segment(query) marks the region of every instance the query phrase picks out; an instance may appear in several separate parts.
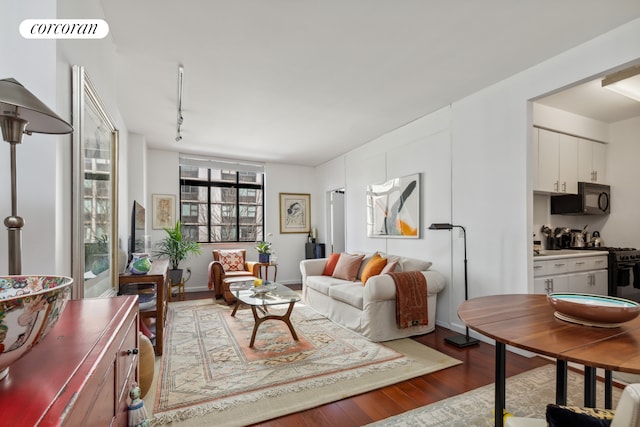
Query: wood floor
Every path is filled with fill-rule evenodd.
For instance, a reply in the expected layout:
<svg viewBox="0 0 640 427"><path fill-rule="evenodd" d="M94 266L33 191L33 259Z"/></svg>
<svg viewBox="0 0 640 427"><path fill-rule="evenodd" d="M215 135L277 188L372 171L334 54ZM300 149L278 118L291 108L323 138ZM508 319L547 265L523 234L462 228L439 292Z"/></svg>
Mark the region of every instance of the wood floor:
<svg viewBox="0 0 640 427"><path fill-rule="evenodd" d="M445 337L456 334L452 331L437 326L435 332L414 338L418 342L464 362L459 365L335 402L260 423L254 425L263 427L336 426L345 427L360 426L395 415L492 383L494 379L494 346L484 343L464 349L459 349L443 342ZM540 357L528 358L507 352L507 377L550 363L549 361ZM210 298L211 293L187 293L187 299Z"/></svg>

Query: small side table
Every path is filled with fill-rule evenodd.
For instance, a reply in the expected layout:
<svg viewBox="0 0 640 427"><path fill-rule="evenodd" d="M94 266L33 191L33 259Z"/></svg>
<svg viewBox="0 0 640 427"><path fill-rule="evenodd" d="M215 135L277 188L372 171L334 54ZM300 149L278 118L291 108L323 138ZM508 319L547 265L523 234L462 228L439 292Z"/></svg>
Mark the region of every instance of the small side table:
<svg viewBox="0 0 640 427"><path fill-rule="evenodd" d="M173 301L173 292L174 288L178 288L176 290L176 299L184 301L185 297L184 278L182 278L180 282L176 283L170 283L169 295L168 296L169 301Z"/></svg>
<svg viewBox="0 0 640 427"><path fill-rule="evenodd" d="M277 264L266 263L262 263L260 262L255 264L258 266L258 277L268 282L269 278L268 271L269 273L269 267L272 267L274 269L273 280L271 280L275 282L277 277ZM263 273L263 268L264 270L264 276Z"/></svg>

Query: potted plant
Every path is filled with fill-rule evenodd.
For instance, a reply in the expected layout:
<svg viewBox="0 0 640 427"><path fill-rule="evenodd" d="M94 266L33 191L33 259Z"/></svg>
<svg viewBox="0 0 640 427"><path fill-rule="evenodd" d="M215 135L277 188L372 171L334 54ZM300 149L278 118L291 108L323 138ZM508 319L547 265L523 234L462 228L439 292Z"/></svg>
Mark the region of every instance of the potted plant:
<svg viewBox="0 0 640 427"><path fill-rule="evenodd" d="M256 244L255 249L257 250L258 254L258 261L262 263L268 263L271 252L271 242L265 241L257 241Z"/></svg>
<svg viewBox="0 0 640 427"><path fill-rule="evenodd" d="M156 243L156 249L154 253L155 258L168 257L170 265L170 272L171 283L181 283L183 270L179 268L180 262L185 259L191 254L200 254L201 250L200 243L185 239L182 233L182 225L180 221L177 221L175 227L171 228L163 228L167 234L165 238Z"/></svg>

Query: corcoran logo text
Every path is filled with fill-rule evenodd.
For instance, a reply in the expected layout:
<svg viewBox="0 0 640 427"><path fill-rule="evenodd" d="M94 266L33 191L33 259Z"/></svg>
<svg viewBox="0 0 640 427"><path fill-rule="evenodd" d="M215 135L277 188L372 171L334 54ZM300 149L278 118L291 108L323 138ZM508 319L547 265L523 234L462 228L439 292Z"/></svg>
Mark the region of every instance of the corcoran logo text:
<svg viewBox="0 0 640 427"><path fill-rule="evenodd" d="M104 20L98 19L28 19L21 22L19 29L20 33L24 38L33 39L103 39L109 32L109 26Z"/></svg>

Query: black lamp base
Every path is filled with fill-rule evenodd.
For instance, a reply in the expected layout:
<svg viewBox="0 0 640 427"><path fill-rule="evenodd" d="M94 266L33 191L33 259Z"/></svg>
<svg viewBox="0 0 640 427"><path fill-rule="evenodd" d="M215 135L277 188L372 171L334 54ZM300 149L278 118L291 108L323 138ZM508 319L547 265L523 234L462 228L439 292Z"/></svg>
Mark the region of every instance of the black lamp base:
<svg viewBox="0 0 640 427"><path fill-rule="evenodd" d="M460 334L454 336L445 338L445 342L460 348L462 348L474 345L479 344L479 340L466 335Z"/></svg>

